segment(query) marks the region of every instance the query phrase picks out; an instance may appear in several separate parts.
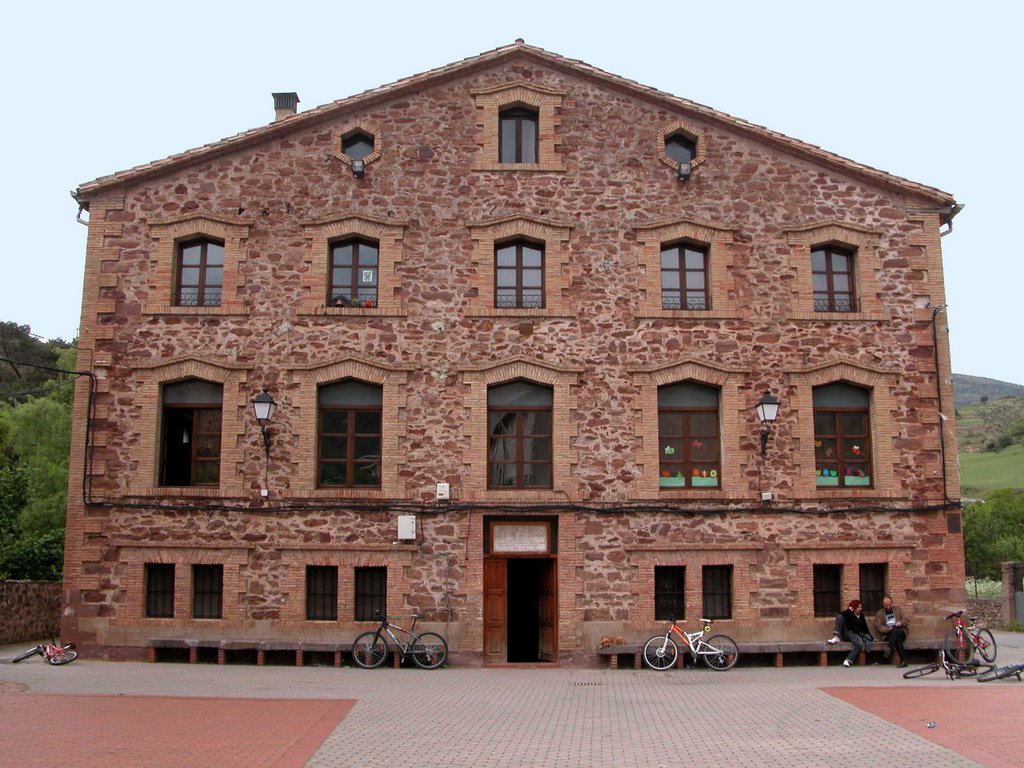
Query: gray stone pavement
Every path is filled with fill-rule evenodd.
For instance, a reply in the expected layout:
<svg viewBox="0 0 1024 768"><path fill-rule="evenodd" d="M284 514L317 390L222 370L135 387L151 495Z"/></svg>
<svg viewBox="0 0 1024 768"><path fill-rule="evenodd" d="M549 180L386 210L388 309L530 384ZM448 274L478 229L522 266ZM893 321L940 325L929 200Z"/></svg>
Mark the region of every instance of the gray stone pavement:
<svg viewBox="0 0 1024 768"><path fill-rule="evenodd" d="M978 765L954 751L827 694L822 688L912 686L924 695L939 688L979 685L972 680L946 681L940 674L907 682L893 666L740 668L724 673L702 669L663 672L558 668L357 669L154 664L82 660L56 669L35 658L15 666L6 662L30 644L0 648L0 686L26 686L31 693L64 693L259 698L356 699L358 703L305 765L309 768L380 764L452 767L515 766L524 768L699 765L704 766L826 766L849 762L849 755L862 765L897 763L903 768ZM1024 635L998 634L1000 664L1024 662ZM989 685L1018 685L1024 703L1024 683L1002 682Z"/></svg>

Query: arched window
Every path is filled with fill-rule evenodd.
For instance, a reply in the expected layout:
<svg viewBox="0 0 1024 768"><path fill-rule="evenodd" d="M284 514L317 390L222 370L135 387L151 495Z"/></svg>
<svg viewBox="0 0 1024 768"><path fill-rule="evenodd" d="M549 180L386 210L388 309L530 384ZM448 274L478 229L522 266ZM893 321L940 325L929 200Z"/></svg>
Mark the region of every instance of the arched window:
<svg viewBox="0 0 1024 768"><path fill-rule="evenodd" d="M216 486L219 482L223 385L194 379L164 385L162 393L162 450L160 483L164 486Z"/></svg>
<svg viewBox="0 0 1024 768"><path fill-rule="evenodd" d="M317 484L321 487L379 487L381 478L381 448L382 392L381 387L354 380L320 386L319 393Z"/></svg>
<svg viewBox="0 0 1024 768"><path fill-rule="evenodd" d="M373 308L378 305L379 248L377 243L362 239L351 239L330 244L328 306Z"/></svg>
<svg viewBox="0 0 1024 768"><path fill-rule="evenodd" d="M857 312L855 300L854 281L854 252L835 246L830 245L814 248L811 253L814 311L819 312Z"/></svg>
<svg viewBox="0 0 1024 768"><path fill-rule="evenodd" d="M495 245L495 307L500 308L541 308L545 307L544 296L544 245L518 240Z"/></svg>
<svg viewBox="0 0 1024 768"><path fill-rule="evenodd" d="M538 163L538 112L518 107L501 111L499 117L499 163Z"/></svg>
<svg viewBox="0 0 1024 768"><path fill-rule="evenodd" d="M868 390L845 383L837 383L814 388L813 396L815 440L816 482L817 486L871 486L870 395Z"/></svg>
<svg viewBox="0 0 1024 768"><path fill-rule="evenodd" d="M204 237L179 244L177 258L175 305L186 307L205 307L220 306L222 299L224 263L224 244Z"/></svg>
<svg viewBox="0 0 1024 768"><path fill-rule="evenodd" d="M719 389L692 382L684 382L660 387L658 391L659 446L660 461L659 487L720 487L721 480L719 414Z"/></svg>
<svg viewBox="0 0 1024 768"><path fill-rule="evenodd" d="M552 484L552 417L553 393L550 388L527 381L515 381L490 387L488 391L488 488L550 488Z"/></svg>

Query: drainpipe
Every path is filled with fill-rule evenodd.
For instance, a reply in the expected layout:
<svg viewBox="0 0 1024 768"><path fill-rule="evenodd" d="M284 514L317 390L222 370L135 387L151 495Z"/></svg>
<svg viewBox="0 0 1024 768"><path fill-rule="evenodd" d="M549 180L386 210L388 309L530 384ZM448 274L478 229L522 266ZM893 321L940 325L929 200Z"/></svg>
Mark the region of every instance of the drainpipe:
<svg viewBox="0 0 1024 768"><path fill-rule="evenodd" d="M936 372L937 399L939 418L940 459L942 467L943 497L946 504L951 503L948 494L948 481L946 467L946 455L944 437L944 423L947 419L943 414L943 409L940 358L938 346L937 315L947 308L945 304L933 306L929 304L928 308L932 310L933 347Z"/></svg>

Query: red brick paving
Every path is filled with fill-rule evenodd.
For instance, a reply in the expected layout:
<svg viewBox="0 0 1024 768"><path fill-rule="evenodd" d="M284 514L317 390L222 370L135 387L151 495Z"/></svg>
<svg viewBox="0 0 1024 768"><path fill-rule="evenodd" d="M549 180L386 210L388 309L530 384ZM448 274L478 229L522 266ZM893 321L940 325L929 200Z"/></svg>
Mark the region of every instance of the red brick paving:
<svg viewBox="0 0 1024 768"><path fill-rule="evenodd" d="M894 687L822 688L824 692L956 752L989 768L1019 768L1024 762L1024 685L1013 681L980 685L966 681L964 687ZM928 722L935 722L935 728L927 728Z"/></svg>
<svg viewBox="0 0 1024 768"><path fill-rule="evenodd" d="M288 700L34 694L0 694L0 768L53 768L63 766L78 768L181 768L185 766L215 766L219 768L301 768L354 706L353 700Z"/></svg>

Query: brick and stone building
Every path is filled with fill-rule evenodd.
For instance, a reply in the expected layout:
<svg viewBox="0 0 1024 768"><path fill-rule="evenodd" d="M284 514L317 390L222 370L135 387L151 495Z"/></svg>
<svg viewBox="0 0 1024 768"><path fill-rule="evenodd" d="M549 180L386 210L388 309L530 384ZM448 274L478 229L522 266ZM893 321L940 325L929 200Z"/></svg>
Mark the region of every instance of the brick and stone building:
<svg viewBox="0 0 1024 768"><path fill-rule="evenodd" d="M76 391L62 630L91 654L140 658L155 637L280 642L350 642L380 609L447 634L456 663L593 662L601 636L643 639L673 615L691 621L707 616L737 640L825 638L836 610L858 595L870 605L887 592L918 619L916 632L939 632L933 617L962 602L964 573L940 241L959 208L950 194L862 165L753 124L520 42L308 111L298 112L296 94L276 94L277 118L264 127L84 184L75 193L90 223L78 363L95 375ZM264 434L250 404L264 389L277 406ZM774 426L763 428L754 408L767 392L781 403Z"/></svg>

